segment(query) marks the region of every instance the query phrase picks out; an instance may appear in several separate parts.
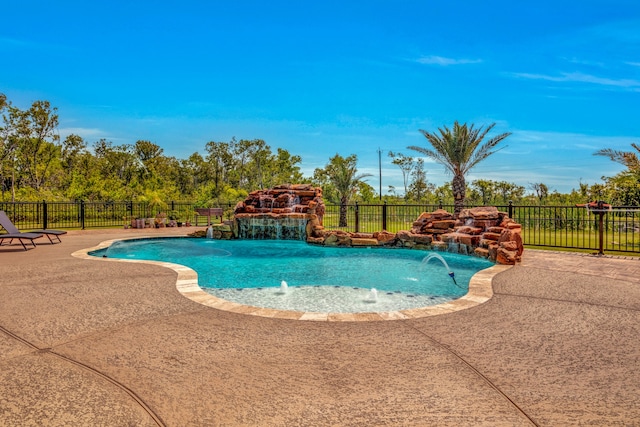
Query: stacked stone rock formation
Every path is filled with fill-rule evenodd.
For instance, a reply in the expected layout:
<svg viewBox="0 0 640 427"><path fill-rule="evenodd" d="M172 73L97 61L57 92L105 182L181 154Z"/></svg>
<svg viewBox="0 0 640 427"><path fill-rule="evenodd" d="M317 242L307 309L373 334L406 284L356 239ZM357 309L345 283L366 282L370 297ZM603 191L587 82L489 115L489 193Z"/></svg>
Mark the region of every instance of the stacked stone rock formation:
<svg viewBox="0 0 640 427"><path fill-rule="evenodd" d="M308 184L278 185L271 189L251 192L245 200L237 204L234 210L233 233L238 237L254 235L255 229L260 228L260 238L270 239L282 238L284 232L285 238L299 238L303 239L314 235L314 229L322 229L322 219L325 211L325 207L322 197L322 189ZM260 222L272 225L267 227L256 227Z"/></svg>
<svg viewBox="0 0 640 427"><path fill-rule="evenodd" d="M324 213L324 203L322 197L322 189L308 184L283 184L275 187L271 189L252 191L244 201L237 204L234 211L235 215L242 214L268 213L273 214L308 213L315 214L321 217Z"/></svg>
<svg viewBox="0 0 640 427"><path fill-rule="evenodd" d="M281 185L271 189L252 192L246 200L237 204L235 210L234 220L212 225L213 238L226 239L244 237L243 230L252 222L291 224L299 221L304 229L303 236L308 243L329 246L379 246L446 251L482 257L501 264L514 264L520 261L523 251L523 242L521 236L521 226L509 217L507 213L498 211L496 207L479 207L462 210L457 219L447 211L440 209L433 212L424 212L414 222L410 230L404 230L394 233L383 231L372 233L355 233L338 230L325 230L322 223L325 207L322 197L322 189L301 183L298 185ZM276 234L268 234L261 238L277 238Z"/></svg>
<svg viewBox="0 0 640 427"><path fill-rule="evenodd" d="M442 210L421 214L410 230L402 230L395 234L384 231L373 233L350 233L342 231L324 231L317 237L311 237L306 240L310 243L321 244L329 246L387 246L417 249L446 251L482 257L498 263L512 265L519 261L524 250L521 235L521 226L495 207L479 207L463 210L457 220L449 212Z"/></svg>

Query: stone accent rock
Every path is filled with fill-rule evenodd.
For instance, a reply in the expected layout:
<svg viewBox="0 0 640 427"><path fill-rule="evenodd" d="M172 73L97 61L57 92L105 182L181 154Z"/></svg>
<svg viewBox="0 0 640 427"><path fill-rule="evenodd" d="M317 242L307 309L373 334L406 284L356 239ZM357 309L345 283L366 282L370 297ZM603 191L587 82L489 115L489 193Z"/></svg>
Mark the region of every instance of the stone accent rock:
<svg viewBox="0 0 640 427"><path fill-rule="evenodd" d="M251 238L258 238L273 239L278 238L291 239L324 238L324 229L322 223L325 207L322 197L322 189L308 184L287 184L277 186L271 189L252 191L246 199L235 206L234 215L233 235L237 238L245 237L244 233L251 233Z"/></svg>
<svg viewBox="0 0 640 427"><path fill-rule="evenodd" d="M434 239L432 235L426 234L411 234L411 237L410 235L412 241L418 244L429 245L433 242Z"/></svg>
<svg viewBox="0 0 640 427"><path fill-rule="evenodd" d="M233 238L233 234L232 227L233 221L226 221L221 224L211 224L212 232L214 240L215 239L229 240Z"/></svg>
<svg viewBox="0 0 640 427"><path fill-rule="evenodd" d="M390 246L415 249L450 251L487 258L494 262L512 264L520 260L523 248L519 225L494 207L483 207L463 210L462 219L454 220L453 215L443 210L422 213L414 222L411 230L402 230L395 233L384 231L373 233L350 233L334 230L323 230L323 240L319 232L306 240L310 243L331 246Z"/></svg>
<svg viewBox="0 0 640 427"><path fill-rule="evenodd" d="M505 213L492 206L484 206L462 210L457 220L453 221L453 216L444 210L437 210L431 213L422 213L413 224L410 231L399 231L396 235L396 246L408 248L423 248L455 252L483 257L502 264L514 264L520 260L523 252L523 244L521 234L521 226L512 219Z"/></svg>
<svg viewBox="0 0 640 427"><path fill-rule="evenodd" d="M496 207L492 206L484 206L480 207L476 207L462 210L458 218L463 221L467 219L478 220L494 219L498 219L500 214Z"/></svg>
<svg viewBox="0 0 640 427"><path fill-rule="evenodd" d="M323 215L325 210L322 195L322 189L308 184L286 184L279 185L271 189L252 191L244 201L237 204L234 211L235 214L244 213L273 213L280 214L295 213Z"/></svg>
<svg viewBox="0 0 640 427"><path fill-rule="evenodd" d="M488 240L498 241L500 239L501 233L500 235L501 229L500 232L486 232L482 234L482 238Z"/></svg>
<svg viewBox="0 0 640 427"><path fill-rule="evenodd" d="M351 246L378 246L380 242L376 239L372 238L362 238L352 237L351 240Z"/></svg>
<svg viewBox="0 0 640 427"><path fill-rule="evenodd" d="M273 189L252 192L246 200L236 205L234 221L223 223L213 229L213 238L231 238L238 237L240 228L239 221L248 218L267 218L267 222L281 220L285 223L293 221L305 221L304 232L308 243L327 246L356 246L360 247L387 246L416 249L449 251L481 257L502 264L514 264L520 261L524 249L521 233L521 225L493 206L486 206L467 209L463 209L457 219L447 211L440 209L433 212L424 212L414 221L410 230L403 230L393 233L382 231L371 233L350 233L340 230L325 230L322 224L325 207L322 198L322 190L306 184L277 186Z"/></svg>
<svg viewBox="0 0 640 427"><path fill-rule="evenodd" d="M396 240L396 234L385 231L383 231L379 232L373 233L373 237L378 241L380 245L391 245L395 244Z"/></svg>
<svg viewBox="0 0 640 427"><path fill-rule="evenodd" d="M404 243L402 242L411 241L411 237L413 233L410 232L405 230L401 230L396 233L396 236L403 245Z"/></svg>
<svg viewBox="0 0 640 427"><path fill-rule="evenodd" d="M476 256L484 258L488 258L489 256L489 250L485 248L480 247L476 247L478 248L475 248L474 253Z"/></svg>

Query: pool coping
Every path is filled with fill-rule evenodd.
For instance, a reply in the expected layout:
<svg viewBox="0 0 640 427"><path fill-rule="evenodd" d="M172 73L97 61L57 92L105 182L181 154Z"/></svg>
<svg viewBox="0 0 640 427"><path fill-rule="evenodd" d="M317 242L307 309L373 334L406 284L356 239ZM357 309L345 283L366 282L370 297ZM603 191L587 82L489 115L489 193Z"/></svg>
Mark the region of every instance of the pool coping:
<svg viewBox="0 0 640 427"><path fill-rule="evenodd" d="M177 273L176 288L183 296L195 302L205 306L229 312L272 318L295 320L341 322L378 321L413 319L450 313L474 307L484 303L491 299L493 295L492 280L495 275L511 268L513 266L497 264L478 272L470 279L468 292L461 298L437 305L393 311L349 313L306 312L265 308L241 304L219 298L204 291L198 284L198 275L193 269L179 264L160 261L119 259L120 258L99 258L88 253L107 248L117 241L140 240L140 238L118 238L103 241L96 246L75 251L71 255L77 258L113 262L120 262L139 263L156 265L171 269Z"/></svg>

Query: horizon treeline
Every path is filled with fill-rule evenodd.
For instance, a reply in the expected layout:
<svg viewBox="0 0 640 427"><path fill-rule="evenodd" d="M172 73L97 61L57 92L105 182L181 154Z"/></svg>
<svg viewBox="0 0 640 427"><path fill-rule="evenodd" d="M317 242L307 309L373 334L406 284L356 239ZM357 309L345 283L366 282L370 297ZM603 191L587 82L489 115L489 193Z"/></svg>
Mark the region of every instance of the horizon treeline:
<svg viewBox="0 0 640 427"><path fill-rule="evenodd" d="M132 144L116 144L105 139L88 141L73 133L61 140L58 131L58 112L48 101L36 101L25 111L14 105L0 92L0 201L69 201L74 200L97 201L190 201L203 206L225 203L234 203L245 198L250 191L287 183L308 183L323 187L326 202L339 204L339 193L334 187L328 172L332 170L331 162L345 160L339 154L327 160L327 167L316 169L310 178L301 173L302 157L281 148L272 149L263 139L238 139L222 142L212 140L204 144L203 154L196 152L185 159L165 155L162 147L143 138ZM639 204L635 196L620 186L614 177L604 179L602 184L587 185L580 182L578 189L566 195L551 190L543 183L531 183L528 188L504 181L478 180L471 182L467 197L467 204L505 204L510 201L521 204L574 204L597 199L623 205ZM372 186L363 181L357 183L351 201L365 203L402 203L447 204L453 201L450 184L436 186L428 181L423 159L404 156L399 153L389 153L393 163L401 169L404 180L404 191L388 186L389 194L381 197Z"/></svg>

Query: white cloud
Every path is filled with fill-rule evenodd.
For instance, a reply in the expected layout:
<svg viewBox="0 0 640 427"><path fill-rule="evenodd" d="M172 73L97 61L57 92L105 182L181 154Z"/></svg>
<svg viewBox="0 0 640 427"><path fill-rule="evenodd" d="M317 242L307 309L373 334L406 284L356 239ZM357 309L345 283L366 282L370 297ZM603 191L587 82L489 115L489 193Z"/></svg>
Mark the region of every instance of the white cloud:
<svg viewBox="0 0 640 427"><path fill-rule="evenodd" d="M95 128L70 127L69 127L64 128L59 128L58 130L61 135L66 135L75 134L84 137L93 137L103 135L105 134L102 130Z"/></svg>
<svg viewBox="0 0 640 427"><path fill-rule="evenodd" d="M591 150L595 151L604 148L608 148L621 149L630 145L637 138L620 136L601 136L567 132L550 132L514 129L512 135L505 141L512 141L515 143L535 143L536 149L547 148L554 150L565 149L574 150L572 149Z"/></svg>
<svg viewBox="0 0 640 427"><path fill-rule="evenodd" d="M460 65L481 63L483 61L479 59L463 59L450 58L439 56L432 55L419 58L415 61L421 64L434 65L445 66Z"/></svg>
<svg viewBox="0 0 640 427"><path fill-rule="evenodd" d="M640 81L633 79L617 79L602 77L576 72L572 73L562 73L558 75L535 74L531 73L512 73L515 77L538 80L543 80L557 82L570 82L589 83L599 85L627 88L638 90L640 89Z"/></svg>
<svg viewBox="0 0 640 427"><path fill-rule="evenodd" d="M607 68L606 64L600 61L595 61L572 57L573 58L563 58L568 62L574 64L581 65L585 65L590 67Z"/></svg>
<svg viewBox="0 0 640 427"><path fill-rule="evenodd" d="M122 139L109 134L103 130L96 128L68 127L60 128L59 127L58 132L62 141L68 136L72 134L77 135L83 138L86 143L90 144L102 138L104 138L113 142L116 142Z"/></svg>

